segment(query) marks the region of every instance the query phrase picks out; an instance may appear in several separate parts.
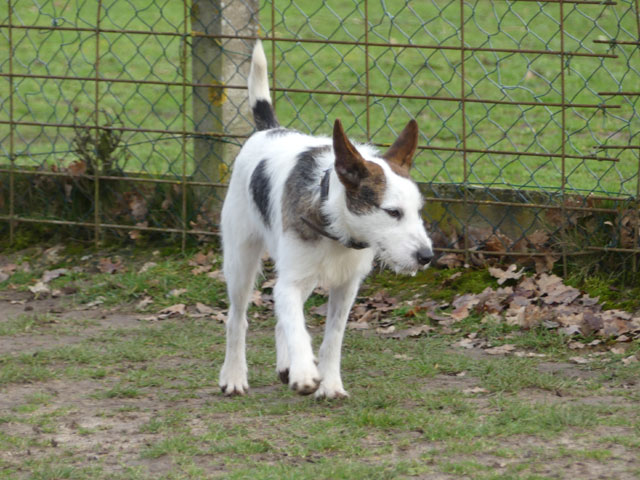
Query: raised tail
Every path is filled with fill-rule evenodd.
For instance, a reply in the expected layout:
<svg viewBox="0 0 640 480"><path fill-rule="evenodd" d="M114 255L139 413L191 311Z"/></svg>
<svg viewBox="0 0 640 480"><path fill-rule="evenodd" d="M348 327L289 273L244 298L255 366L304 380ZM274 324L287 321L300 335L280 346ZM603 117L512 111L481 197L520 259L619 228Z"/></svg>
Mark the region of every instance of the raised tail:
<svg viewBox="0 0 640 480"><path fill-rule="evenodd" d="M271 101L269 89L266 57L260 40L257 40L253 51L248 83L248 90L250 107L253 113L254 121L257 130L265 130L275 128L280 126L275 114Z"/></svg>

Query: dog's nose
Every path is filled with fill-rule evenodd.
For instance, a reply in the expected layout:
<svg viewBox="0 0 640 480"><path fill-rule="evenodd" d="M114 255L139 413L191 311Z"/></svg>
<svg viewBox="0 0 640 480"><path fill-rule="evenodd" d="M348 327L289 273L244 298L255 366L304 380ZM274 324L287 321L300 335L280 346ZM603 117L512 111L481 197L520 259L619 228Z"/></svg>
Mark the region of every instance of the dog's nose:
<svg viewBox="0 0 640 480"><path fill-rule="evenodd" d="M421 248L416 252L416 256L417 260L420 265L426 265L432 260L433 256L433 252L431 248Z"/></svg>

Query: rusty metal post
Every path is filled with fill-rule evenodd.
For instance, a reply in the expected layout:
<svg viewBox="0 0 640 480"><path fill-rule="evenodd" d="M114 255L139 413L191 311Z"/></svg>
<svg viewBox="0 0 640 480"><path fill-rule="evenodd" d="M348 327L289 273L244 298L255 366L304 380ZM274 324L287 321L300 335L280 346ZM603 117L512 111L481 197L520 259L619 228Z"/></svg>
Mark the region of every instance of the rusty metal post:
<svg viewBox="0 0 640 480"><path fill-rule="evenodd" d="M14 46L13 39L13 18L12 14L13 8L12 0L8 1L8 18L9 26L8 30L9 50L9 72L11 75L9 78L9 126L10 130L9 139L9 157L10 162L9 175L9 241L12 246L15 239L15 231L16 223L14 219L15 215L15 171L16 167L15 162L15 135L14 112L14 90L13 67Z"/></svg>
<svg viewBox="0 0 640 480"><path fill-rule="evenodd" d="M258 30L258 0L232 0L225 2L218 0L194 0L191 7L192 51L192 81L196 84L208 84L213 86L197 86L193 88L193 120L196 133L194 140L194 180L221 183L228 181L229 167L238 152L237 142L227 142L224 134L245 135L251 132L251 125L245 120L248 115L247 90L226 88L225 85L246 85L253 42L241 39L211 37L206 35L220 35L256 37ZM201 189L197 194L217 220L224 190L216 189Z"/></svg>

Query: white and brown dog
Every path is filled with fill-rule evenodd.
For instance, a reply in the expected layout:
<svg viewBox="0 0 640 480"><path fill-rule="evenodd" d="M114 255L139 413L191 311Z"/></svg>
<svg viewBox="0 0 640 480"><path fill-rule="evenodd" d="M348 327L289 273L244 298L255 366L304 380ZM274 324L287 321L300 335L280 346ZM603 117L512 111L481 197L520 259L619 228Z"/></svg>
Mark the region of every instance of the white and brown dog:
<svg viewBox="0 0 640 480"><path fill-rule="evenodd" d="M225 360L220 373L219 384L225 395L242 395L248 391L247 366L245 355L246 312L264 251L268 252L275 263L277 274L274 296L277 321L276 329L277 371L281 380L303 396L315 392L316 397L338 398L347 396L340 375L341 347L347 318L362 279L370 271L375 256L398 272L413 273L429 264L432 258L432 243L425 230L421 216L423 199L409 172L418 137L417 123L412 119L388 151L382 155L369 145L354 145L346 137L340 121L336 119L332 138L310 136L280 127L270 101L266 59L259 40L254 49L248 83L250 104L258 131L249 138L236 158L221 218L225 274L230 302ZM310 336L305 327L304 302L318 283L329 290L329 301L325 332L317 363L314 356Z"/></svg>

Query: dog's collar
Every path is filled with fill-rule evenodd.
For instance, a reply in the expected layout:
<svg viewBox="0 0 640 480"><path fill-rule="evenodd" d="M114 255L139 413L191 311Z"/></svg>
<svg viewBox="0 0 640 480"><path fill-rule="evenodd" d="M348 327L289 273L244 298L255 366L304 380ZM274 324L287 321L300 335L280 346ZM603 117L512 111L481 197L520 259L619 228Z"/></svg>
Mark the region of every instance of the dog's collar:
<svg viewBox="0 0 640 480"><path fill-rule="evenodd" d="M325 228L329 225L329 221L324 214L320 213L322 225L317 225L305 217L301 217L301 220L310 228L315 232L325 237L340 243L347 248L358 250L368 248L369 243L357 241L351 238L346 242L341 241L339 238L327 232ZM320 198L321 204L326 202L329 194L330 174L331 169L327 169L324 174L320 184Z"/></svg>

